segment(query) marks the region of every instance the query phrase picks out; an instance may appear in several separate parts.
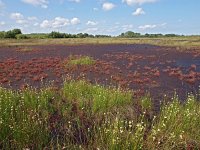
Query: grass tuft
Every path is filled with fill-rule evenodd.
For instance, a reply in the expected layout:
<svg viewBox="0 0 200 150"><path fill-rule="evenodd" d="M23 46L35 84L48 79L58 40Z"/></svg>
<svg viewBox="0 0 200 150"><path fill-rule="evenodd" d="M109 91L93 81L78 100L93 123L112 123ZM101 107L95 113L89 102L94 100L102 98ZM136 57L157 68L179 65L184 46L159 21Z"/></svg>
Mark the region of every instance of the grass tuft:
<svg viewBox="0 0 200 150"><path fill-rule="evenodd" d="M141 98L141 102L137 108L136 107L130 91L124 91L120 89L104 87L97 85L93 85L83 80L79 81L70 80L65 82L63 88L59 90L55 90L51 88L42 89L38 91L29 88L22 91L13 91L8 89L0 88L0 149L90 149L131 149L135 150L146 149L200 149L200 104L195 96L189 94L187 101L183 104L180 103L178 97L174 97L173 101L162 106L160 113L153 116L151 112L153 107L149 94L145 97ZM140 107L141 111L136 110Z"/></svg>
<svg viewBox="0 0 200 150"><path fill-rule="evenodd" d="M82 56L77 58L72 56L69 57L70 59L68 63L70 65L91 65L95 64L95 60L91 57L87 56Z"/></svg>

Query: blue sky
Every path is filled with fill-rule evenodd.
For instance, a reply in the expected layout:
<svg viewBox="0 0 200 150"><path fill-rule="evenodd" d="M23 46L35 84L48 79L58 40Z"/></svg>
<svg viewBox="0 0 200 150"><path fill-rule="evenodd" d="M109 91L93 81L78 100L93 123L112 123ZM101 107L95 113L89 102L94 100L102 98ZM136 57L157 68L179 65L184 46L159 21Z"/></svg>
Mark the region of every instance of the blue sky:
<svg viewBox="0 0 200 150"><path fill-rule="evenodd" d="M200 0L0 0L0 30L9 30L14 28L18 28L22 29L23 33L32 33L37 32L42 33L54 31L57 31L69 33L76 33L85 32L93 34L103 34L116 35L130 30L135 32L146 33L160 33L167 34L165 33L186 34L188 35L193 34L200 34Z"/></svg>

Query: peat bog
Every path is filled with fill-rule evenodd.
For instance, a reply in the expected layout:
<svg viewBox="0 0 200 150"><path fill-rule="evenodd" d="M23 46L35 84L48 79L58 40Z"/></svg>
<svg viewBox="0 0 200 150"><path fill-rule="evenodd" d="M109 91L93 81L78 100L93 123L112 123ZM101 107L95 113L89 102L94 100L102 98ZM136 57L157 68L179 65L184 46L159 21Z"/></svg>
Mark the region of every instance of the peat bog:
<svg viewBox="0 0 200 150"><path fill-rule="evenodd" d="M187 98L187 93L197 94L199 90L200 80L200 53L197 51L179 51L174 48L154 46L150 45L125 44L93 45L66 46L60 45L36 46L29 46L30 51L23 51L23 46L17 47L0 47L0 83L2 87L17 89L24 89L27 85L38 88L41 87L41 79L43 84L47 84L51 82L54 86L60 87L67 78L81 79L85 79L93 83L97 83L102 85L117 86L124 88L128 88L133 90L136 97L141 96L148 92L149 92L156 103L164 94L168 97L172 97L175 91L183 99ZM72 56L77 59L79 59L84 56L88 56L95 60L95 63L82 65L68 65Z"/></svg>

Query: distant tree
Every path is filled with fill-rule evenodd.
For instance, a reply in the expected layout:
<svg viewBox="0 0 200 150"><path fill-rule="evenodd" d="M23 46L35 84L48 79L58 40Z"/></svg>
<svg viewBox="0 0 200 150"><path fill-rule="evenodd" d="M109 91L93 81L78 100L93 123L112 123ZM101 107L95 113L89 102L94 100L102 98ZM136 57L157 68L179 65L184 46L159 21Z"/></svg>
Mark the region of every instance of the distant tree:
<svg viewBox="0 0 200 150"><path fill-rule="evenodd" d="M165 34L166 37L175 37L179 35L173 34Z"/></svg>
<svg viewBox="0 0 200 150"><path fill-rule="evenodd" d="M27 35L21 34L17 34L16 37L18 39L28 39L29 37Z"/></svg>
<svg viewBox="0 0 200 150"><path fill-rule="evenodd" d="M122 34L118 36L120 37L131 38L137 37L141 37L141 34L140 33L136 33L131 31L128 31L124 33L120 33Z"/></svg>
<svg viewBox="0 0 200 150"><path fill-rule="evenodd" d="M5 31L0 31L0 39L6 38L5 37Z"/></svg>
<svg viewBox="0 0 200 150"><path fill-rule="evenodd" d="M17 35L18 34L22 34L21 30L19 29L14 29L12 30L13 34Z"/></svg>
<svg viewBox="0 0 200 150"><path fill-rule="evenodd" d="M94 35L90 34L89 33L88 37L92 38L96 37Z"/></svg>
<svg viewBox="0 0 200 150"><path fill-rule="evenodd" d="M49 35L48 37L51 38L65 38L65 34L63 33L52 31Z"/></svg>
<svg viewBox="0 0 200 150"><path fill-rule="evenodd" d="M120 37L125 37L125 34L123 33L121 33Z"/></svg>
<svg viewBox="0 0 200 150"><path fill-rule="evenodd" d="M19 29L12 29L14 30L10 30L4 33L4 38L17 38L15 37L19 34L22 34L21 30Z"/></svg>
<svg viewBox="0 0 200 150"><path fill-rule="evenodd" d="M6 32L5 33L4 39L5 38L17 38L15 37L16 35L10 30Z"/></svg>
<svg viewBox="0 0 200 150"><path fill-rule="evenodd" d="M82 33L78 33L77 36L79 38L84 38L84 34Z"/></svg>
<svg viewBox="0 0 200 150"><path fill-rule="evenodd" d="M110 35L95 35L95 38L105 38L112 37Z"/></svg>

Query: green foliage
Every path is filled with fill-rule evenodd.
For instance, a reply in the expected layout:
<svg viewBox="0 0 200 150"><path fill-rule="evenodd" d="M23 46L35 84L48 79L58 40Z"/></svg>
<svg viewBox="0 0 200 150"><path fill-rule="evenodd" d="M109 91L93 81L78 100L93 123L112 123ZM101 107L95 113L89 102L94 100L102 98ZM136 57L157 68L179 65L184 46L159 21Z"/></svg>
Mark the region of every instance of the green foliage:
<svg viewBox="0 0 200 150"><path fill-rule="evenodd" d="M50 33L35 33L27 34L26 36L29 38L39 39L54 38L110 38L113 36L109 35L94 35L86 33L71 34L69 33L61 33L59 32L53 31ZM162 34L149 34L147 33L143 35L140 33L136 33L132 31L126 31L128 32L122 33L118 36L116 37L129 38L135 38L148 37L153 38L170 37L177 37L180 35L172 34L168 34L164 35ZM0 39L5 38L18 38L15 36L22 33L20 29L12 29L14 30L10 30L6 32L3 32L5 31L0 32ZM26 39L25 36L21 36L20 39Z"/></svg>
<svg viewBox="0 0 200 150"><path fill-rule="evenodd" d="M63 33L53 31L49 34L49 38L65 38L65 34Z"/></svg>
<svg viewBox="0 0 200 150"><path fill-rule="evenodd" d="M5 36L5 32L4 31L0 31L0 39L3 39Z"/></svg>
<svg viewBox="0 0 200 150"><path fill-rule="evenodd" d="M30 34L26 34L27 37L33 39L45 39L49 38L47 33L32 33Z"/></svg>
<svg viewBox="0 0 200 150"><path fill-rule="evenodd" d="M15 92L1 88L0 89L0 131L1 129L0 136L0 147L4 149L21 149L29 147L36 148L42 148L43 145L47 143L49 137L48 133L46 116L40 114L45 111L47 107L47 102L50 97L49 93L45 90L38 93L35 91L27 90L23 92Z"/></svg>
<svg viewBox="0 0 200 150"><path fill-rule="evenodd" d="M71 99L76 99L80 105L82 107L87 106L84 104L85 100L87 105L87 101L90 100L89 102L91 103L92 107L92 111L94 112L101 111L99 112L105 111L113 107L118 106L122 106L126 104L131 102L131 96L132 98L131 92L127 92L125 91L123 92L119 89L113 89L105 88L101 86L97 85L95 86L88 83L84 81L72 81L68 82L65 82L64 85L63 91L66 98ZM83 108L86 109L88 108Z"/></svg>
<svg viewBox="0 0 200 150"><path fill-rule="evenodd" d="M190 147L190 149L199 149L200 147L200 117L199 119L200 111L200 105L199 103L193 95L189 95L187 100L185 104L183 105L179 103L178 97L175 96L173 102L167 104L162 107L161 112L157 119L154 120L153 123L152 129L149 134L148 141L149 146L153 149L186 149ZM154 142L149 142L152 141Z"/></svg>
<svg viewBox="0 0 200 150"><path fill-rule="evenodd" d="M19 29L13 29L12 31L14 35L22 34L21 30Z"/></svg>
<svg viewBox="0 0 200 150"><path fill-rule="evenodd" d="M120 37L132 38L135 37L140 37L142 35L140 33L136 33L131 31L127 31L127 32L121 34Z"/></svg>
<svg viewBox="0 0 200 150"><path fill-rule="evenodd" d="M5 31L4 38L15 38L16 36L11 30L6 32Z"/></svg>
<svg viewBox="0 0 200 150"><path fill-rule="evenodd" d="M179 102L178 97L175 96L173 101L162 106L160 113L153 117L148 114L152 108L151 100L148 96L142 98L138 108L146 111L140 113L135 109L135 105L131 92L113 88L108 88L97 85L93 85L84 81L76 81L72 80L65 82L63 88L58 91L51 87L45 88L40 90L26 89L23 91L13 91L8 89L0 88L0 148L3 149L90 149L109 149L114 150L123 149L140 150L144 149L148 150L157 149L200 149L200 104L195 96L189 95L187 100L183 105Z"/></svg>
<svg viewBox="0 0 200 150"><path fill-rule="evenodd" d="M10 30L4 33L4 36L1 38L17 38L15 37L19 34L23 34L22 33L20 29L12 29L14 30Z"/></svg>
<svg viewBox="0 0 200 150"><path fill-rule="evenodd" d="M27 35L21 34L17 34L16 37L18 39L28 39L29 37Z"/></svg>
<svg viewBox="0 0 200 150"><path fill-rule="evenodd" d="M107 35L96 35L93 37L98 38L108 38L113 36Z"/></svg>
<svg viewBox="0 0 200 150"><path fill-rule="evenodd" d="M92 57L86 56L82 56L77 58L72 56L70 56L69 59L68 65L91 65L95 63L95 61Z"/></svg>

